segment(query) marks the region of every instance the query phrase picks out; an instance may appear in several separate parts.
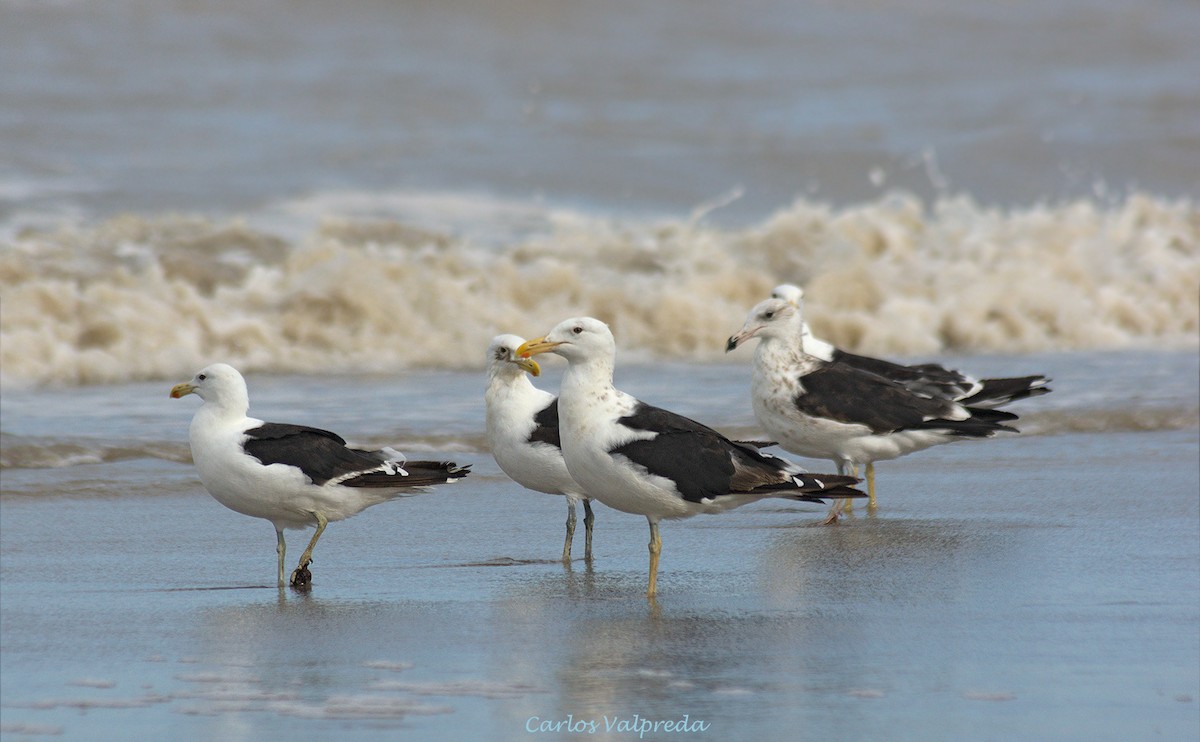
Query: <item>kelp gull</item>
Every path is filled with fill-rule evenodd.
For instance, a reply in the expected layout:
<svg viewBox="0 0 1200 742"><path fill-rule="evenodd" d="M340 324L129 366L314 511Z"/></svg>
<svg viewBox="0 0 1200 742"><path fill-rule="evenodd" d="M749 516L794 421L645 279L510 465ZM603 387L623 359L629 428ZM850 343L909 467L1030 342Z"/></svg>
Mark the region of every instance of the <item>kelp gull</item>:
<svg viewBox="0 0 1200 742"><path fill-rule="evenodd" d="M375 452L349 448L341 437L329 431L298 425L264 422L247 416L249 402L246 381L235 368L219 362L202 369L188 382L178 384L169 393L173 399L196 393L203 401L190 424L189 437L194 462L203 485L218 502L237 512L271 521L277 533L278 585L284 587L285 528L298 529L315 526L315 532L290 579L291 586L305 589L311 582L309 566L316 543L329 522L348 518L368 507L427 486L452 482L466 475L470 467L460 467L451 462L423 461L406 462L402 455L388 447Z"/></svg>
<svg viewBox="0 0 1200 742"><path fill-rule="evenodd" d="M539 376L540 368L535 360L519 357L516 351L525 341L516 335L505 334L494 337L488 349L487 384L485 395L487 440L497 464L509 477L526 488L545 493L565 496L569 504L562 560L569 563L576 522L576 503L582 500L585 513L585 560L591 560L594 517L590 500L568 472L561 450L557 399L553 394L533 386L527 375Z"/></svg>
<svg viewBox="0 0 1200 742"><path fill-rule="evenodd" d="M857 474L859 464L866 464L870 506L876 506L873 461L891 459L936 445L969 438L989 438L1003 431L1018 432L1004 423L1018 419L1016 415L1004 411L969 407L952 400L918 394L894 380L838 362L829 362L805 353L797 341L801 316L798 306L780 299L768 299L754 306L740 331L728 339L728 351L755 337L760 341L754 357L751 397L757 420L782 448L798 455L833 460L841 473ZM829 520L836 520L836 506Z"/></svg>
<svg viewBox="0 0 1200 742"><path fill-rule="evenodd" d="M848 476L808 474L784 459L759 452L755 445L731 441L711 428L677 414L644 403L613 387L615 343L609 328L599 320L585 317L565 320L544 337L525 342L517 351L522 358L551 351L569 362L560 387L559 412L563 456L570 474L592 497L617 510L646 516L650 528L648 597L654 598L661 541L658 525L661 519L685 518L701 513L720 513L770 496L822 503L822 498L863 497L852 485L858 480Z"/></svg>

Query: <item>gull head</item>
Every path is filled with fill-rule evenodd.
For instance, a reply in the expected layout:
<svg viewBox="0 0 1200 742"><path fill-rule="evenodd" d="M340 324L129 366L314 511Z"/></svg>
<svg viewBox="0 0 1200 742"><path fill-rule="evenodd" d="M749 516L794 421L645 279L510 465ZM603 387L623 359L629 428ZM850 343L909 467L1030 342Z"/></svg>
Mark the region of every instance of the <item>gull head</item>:
<svg viewBox="0 0 1200 742"><path fill-rule="evenodd" d="M525 358L544 353L552 353L562 356L570 362L583 361L594 358L611 357L615 354L615 341L611 332L607 325L599 320L589 317L578 317L562 321L544 336L527 341L517 349L518 355Z"/></svg>
<svg viewBox="0 0 1200 742"><path fill-rule="evenodd" d="M742 328L728 339L725 352L730 352L752 338L795 338L796 329L794 323L799 316L799 310L797 306L783 299L773 298L762 301L751 310Z"/></svg>
<svg viewBox="0 0 1200 742"><path fill-rule="evenodd" d="M171 389L170 397L177 399L194 393L207 402L220 403L224 401L244 400L247 396L247 390L244 378L236 369L226 363L216 363L205 367L196 373L191 380L176 385Z"/></svg>
<svg viewBox="0 0 1200 742"><path fill-rule="evenodd" d="M489 374L494 376L505 373L519 374L526 372L536 377L540 375L540 367L538 363L529 358L523 358L517 351L526 340L518 336L510 334L502 334L493 338L487 350L488 368Z"/></svg>

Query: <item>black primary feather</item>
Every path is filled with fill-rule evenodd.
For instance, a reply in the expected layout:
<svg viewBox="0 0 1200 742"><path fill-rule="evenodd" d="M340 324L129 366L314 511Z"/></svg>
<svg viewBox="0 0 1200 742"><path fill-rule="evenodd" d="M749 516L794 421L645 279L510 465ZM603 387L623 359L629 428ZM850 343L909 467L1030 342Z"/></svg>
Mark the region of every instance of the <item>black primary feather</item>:
<svg viewBox="0 0 1200 742"><path fill-rule="evenodd" d="M344 486L353 487L392 487L420 487L452 482L470 474L470 465L458 466L455 462L421 461L403 462L401 467L408 475L379 472L370 472L340 483Z"/></svg>

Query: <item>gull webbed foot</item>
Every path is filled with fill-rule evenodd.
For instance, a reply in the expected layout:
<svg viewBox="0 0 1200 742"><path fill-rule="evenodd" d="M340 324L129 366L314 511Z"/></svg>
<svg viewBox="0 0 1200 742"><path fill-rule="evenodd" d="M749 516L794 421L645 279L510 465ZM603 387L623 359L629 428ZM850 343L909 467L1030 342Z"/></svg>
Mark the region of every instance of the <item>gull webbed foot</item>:
<svg viewBox="0 0 1200 742"><path fill-rule="evenodd" d="M308 567L312 560L307 560L299 565L291 574L290 583L291 587L298 590L307 590L311 588L312 576L311 572Z"/></svg>

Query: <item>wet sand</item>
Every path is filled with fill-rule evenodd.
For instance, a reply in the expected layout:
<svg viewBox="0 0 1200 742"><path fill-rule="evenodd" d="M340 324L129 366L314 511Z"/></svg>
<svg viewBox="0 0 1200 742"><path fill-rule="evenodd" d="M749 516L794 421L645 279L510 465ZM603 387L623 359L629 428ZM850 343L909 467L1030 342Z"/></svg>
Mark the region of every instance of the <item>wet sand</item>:
<svg viewBox="0 0 1200 742"><path fill-rule="evenodd" d="M273 587L274 541L270 525L225 511L199 489L190 466L161 460L124 461L133 478L160 482L160 495L5 496L2 500L2 725L6 739L307 739L634 738L652 722L682 722L685 731L660 732L657 738L1192 739L1200 732L1200 514L1197 430L1037 436L944 447L878 466L882 509L821 528L822 508L767 502L725 515L665 523L659 599L652 605L644 598L647 536L644 520L598 506L594 565L557 563L565 509L562 499L525 492L505 478L486 455L466 454L476 474L459 486L380 506L328 529L316 553L313 590L306 595ZM89 467L39 471L83 493ZM289 531L290 555L299 554L308 535Z"/></svg>

